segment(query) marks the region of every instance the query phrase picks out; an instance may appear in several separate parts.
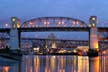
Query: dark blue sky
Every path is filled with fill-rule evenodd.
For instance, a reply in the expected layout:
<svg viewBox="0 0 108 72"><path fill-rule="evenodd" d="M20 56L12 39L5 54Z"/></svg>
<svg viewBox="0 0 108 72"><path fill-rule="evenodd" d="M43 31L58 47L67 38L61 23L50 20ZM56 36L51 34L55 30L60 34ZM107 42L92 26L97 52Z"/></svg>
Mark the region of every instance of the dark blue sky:
<svg viewBox="0 0 108 72"><path fill-rule="evenodd" d="M84 20L86 20L84 21L88 20L89 16L94 15L98 16L98 18L103 20L107 20L108 18L107 13L108 15L108 0L0 0L0 23L3 20L7 20L12 16L16 16L24 20L26 20L37 17L48 16L59 16L72 17Z"/></svg>
<svg viewBox="0 0 108 72"><path fill-rule="evenodd" d="M95 15L98 16L99 20L99 24L103 23L103 21L106 25L108 22L108 0L0 0L0 24L2 24L9 23L10 17L15 16L19 17L20 18L22 22L26 20L28 20L33 18L49 16L60 16L71 17L76 18L82 20L86 22L88 22L89 18L91 15Z"/></svg>

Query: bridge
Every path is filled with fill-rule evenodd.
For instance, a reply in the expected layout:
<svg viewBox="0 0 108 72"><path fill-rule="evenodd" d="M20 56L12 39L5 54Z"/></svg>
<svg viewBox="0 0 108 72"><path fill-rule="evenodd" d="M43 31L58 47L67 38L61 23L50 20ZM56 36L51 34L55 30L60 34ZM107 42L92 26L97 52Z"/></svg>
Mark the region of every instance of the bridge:
<svg viewBox="0 0 108 72"><path fill-rule="evenodd" d="M101 33L99 34L106 32L107 34L108 30L108 27L97 27L97 17L95 16L91 16L89 20L89 24L88 24L81 20L73 18L65 17L44 17L36 18L23 22L25 23L20 24L20 20L16 17L12 17L11 20L12 23L9 25L7 25L3 28L4 27L0 28L0 32L3 33L4 33L4 32L9 34L10 36L10 45L13 50L16 49L18 49L20 46L21 33L24 32L38 32L53 31L73 31L84 32L88 32L89 34L89 48L91 48L95 50L99 50L98 43L99 38L98 40L99 35L97 34ZM103 37L102 35L99 36ZM15 45L12 44L16 43L15 44Z"/></svg>

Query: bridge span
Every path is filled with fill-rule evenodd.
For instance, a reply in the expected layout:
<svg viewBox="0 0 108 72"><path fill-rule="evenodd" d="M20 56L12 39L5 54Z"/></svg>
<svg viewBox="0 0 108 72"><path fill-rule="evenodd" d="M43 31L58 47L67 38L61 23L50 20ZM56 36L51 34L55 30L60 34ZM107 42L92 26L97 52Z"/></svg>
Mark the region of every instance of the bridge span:
<svg viewBox="0 0 108 72"><path fill-rule="evenodd" d="M89 24L88 24L81 20L73 18L65 17L44 17L36 18L29 20L26 21L22 24L20 24L20 20L16 17L12 17L11 20L11 24L10 26L6 25L8 27L2 28L0 28L0 32L4 32L2 33L7 32L9 35L10 33L10 41L11 49L15 50L16 49L20 48L21 37L21 33L24 32L39 32L54 31L69 31L67 32L72 31L70 32L75 31L84 32L88 32L89 40L88 44L90 49L96 50L97 51L99 50L98 37L98 32L108 32L108 27L97 27L97 17L95 16L91 16L89 20Z"/></svg>

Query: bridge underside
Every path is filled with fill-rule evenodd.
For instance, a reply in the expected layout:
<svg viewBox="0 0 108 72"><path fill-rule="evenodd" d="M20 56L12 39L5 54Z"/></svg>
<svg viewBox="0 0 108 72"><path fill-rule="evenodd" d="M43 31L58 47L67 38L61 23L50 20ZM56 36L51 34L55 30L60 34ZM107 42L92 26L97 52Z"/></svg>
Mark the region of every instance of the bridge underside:
<svg viewBox="0 0 108 72"><path fill-rule="evenodd" d="M21 32L38 32L36 31L40 32L51 31L76 31L81 32L79 31L84 32L88 32L90 28L88 27L32 27L34 28L30 27L32 28L18 28L18 31ZM108 27L98 27L98 32L108 32ZM10 28L0 28L0 33L6 33L4 32L9 33L10 33Z"/></svg>

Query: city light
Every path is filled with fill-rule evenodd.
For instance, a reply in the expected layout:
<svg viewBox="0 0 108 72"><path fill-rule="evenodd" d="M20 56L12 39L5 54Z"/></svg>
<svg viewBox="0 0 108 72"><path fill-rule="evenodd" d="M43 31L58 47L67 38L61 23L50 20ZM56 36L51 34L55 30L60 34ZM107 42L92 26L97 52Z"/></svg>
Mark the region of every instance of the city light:
<svg viewBox="0 0 108 72"><path fill-rule="evenodd" d="M77 53L77 50L73 50L74 53Z"/></svg>
<svg viewBox="0 0 108 72"><path fill-rule="evenodd" d="M105 54L107 52L104 51L101 53Z"/></svg>
<svg viewBox="0 0 108 72"><path fill-rule="evenodd" d="M33 48L34 51L39 52L39 47L35 48Z"/></svg>
<svg viewBox="0 0 108 72"><path fill-rule="evenodd" d="M60 50L59 49L58 53L66 53L66 50L62 50L64 49Z"/></svg>
<svg viewBox="0 0 108 72"><path fill-rule="evenodd" d="M5 24L5 27L9 27L9 24Z"/></svg>
<svg viewBox="0 0 108 72"><path fill-rule="evenodd" d="M52 42L52 47L50 48L57 48L55 41L53 44Z"/></svg>

